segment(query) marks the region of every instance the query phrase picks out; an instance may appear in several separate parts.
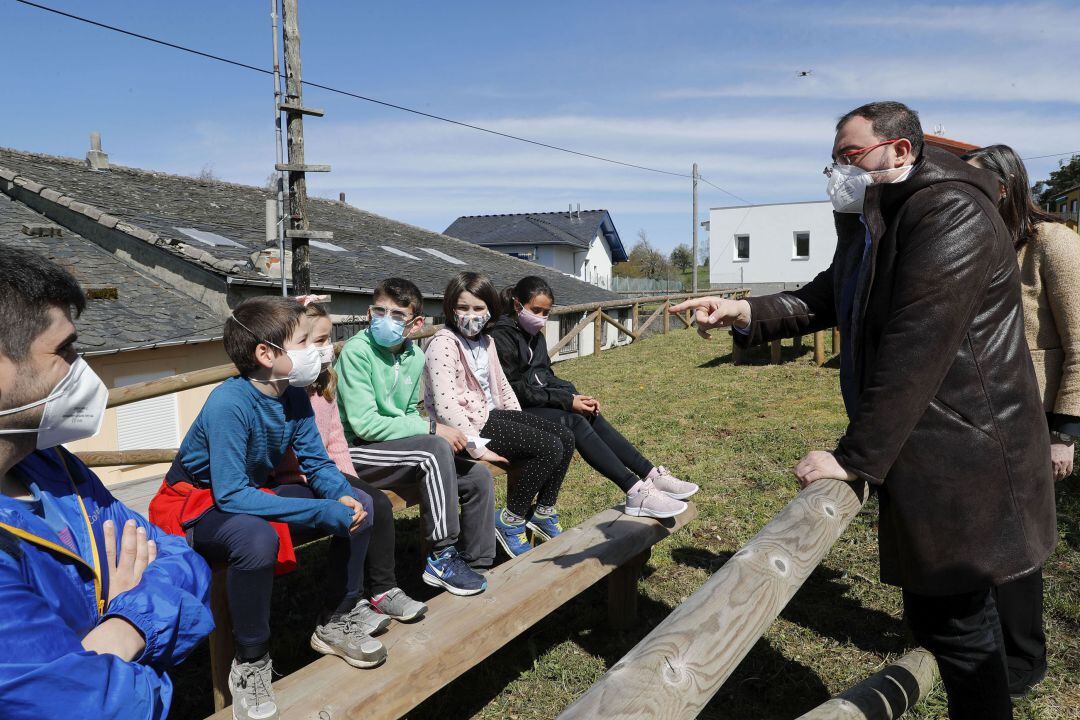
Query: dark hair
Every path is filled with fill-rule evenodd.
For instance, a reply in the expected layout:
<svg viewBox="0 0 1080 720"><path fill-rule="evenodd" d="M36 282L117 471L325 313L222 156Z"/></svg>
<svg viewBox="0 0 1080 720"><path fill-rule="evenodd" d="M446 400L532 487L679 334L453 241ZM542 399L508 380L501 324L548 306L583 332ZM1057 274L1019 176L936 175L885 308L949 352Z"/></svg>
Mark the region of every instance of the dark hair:
<svg viewBox="0 0 1080 720"><path fill-rule="evenodd" d="M271 348L276 353L282 349L304 314L306 309L290 298L269 296L260 296L246 299L234 308L224 327L224 345L226 352L241 374L246 375L258 370L260 366L255 359L255 352L258 345L266 343L276 347Z"/></svg>
<svg viewBox="0 0 1080 720"><path fill-rule="evenodd" d="M544 295L550 298L554 302L554 293L548 282L539 276L526 276L519 280L516 285L506 287L502 292L500 297L504 313L510 315L514 313L514 299L523 306L538 295Z"/></svg>
<svg viewBox="0 0 1080 720"><path fill-rule="evenodd" d="M335 401L338 377L332 365L320 373L308 390L323 397L327 401ZM326 309L318 302L311 302L304 306L304 315L309 318L327 318L332 320ZM330 345L333 346L332 336Z"/></svg>
<svg viewBox="0 0 1080 720"><path fill-rule="evenodd" d="M471 272L463 272L454 277L448 284L444 292L443 305L444 318L447 326L456 329L456 323L454 322L456 305L462 293L469 292L481 300L487 305L491 318L480 332L486 332L501 314L501 303L498 292L494 285L488 277L479 273Z"/></svg>
<svg viewBox="0 0 1080 720"><path fill-rule="evenodd" d="M1055 218L1038 207L1031 196L1028 174L1022 160L1012 148L1001 143L974 150L962 156L965 161L975 161L980 166L996 174L1006 194L997 201L1000 214L1013 238L1014 247L1018 250L1035 237L1039 223L1045 222L1056 222Z"/></svg>
<svg viewBox="0 0 1080 720"><path fill-rule="evenodd" d="M20 362L25 359L33 342L49 325L48 310L53 306L61 306L66 309L72 309L76 318L86 307L85 295L73 276L57 264L34 252L6 244L0 244L0 352L14 362Z"/></svg>
<svg viewBox="0 0 1080 720"><path fill-rule="evenodd" d="M377 301L381 297L388 298L398 305L404 307L409 307L414 316L421 314L423 307L423 301L421 293L418 287L408 279L393 277L382 281L377 285L373 293L373 301Z"/></svg>
<svg viewBox="0 0 1080 720"><path fill-rule="evenodd" d="M911 144L914 157L920 158L924 145L924 137L918 113L902 103L894 101L880 101L866 104L852 110L840 118L836 126L837 132L850 120L855 117L861 117L870 121L873 134L882 139L907 139Z"/></svg>

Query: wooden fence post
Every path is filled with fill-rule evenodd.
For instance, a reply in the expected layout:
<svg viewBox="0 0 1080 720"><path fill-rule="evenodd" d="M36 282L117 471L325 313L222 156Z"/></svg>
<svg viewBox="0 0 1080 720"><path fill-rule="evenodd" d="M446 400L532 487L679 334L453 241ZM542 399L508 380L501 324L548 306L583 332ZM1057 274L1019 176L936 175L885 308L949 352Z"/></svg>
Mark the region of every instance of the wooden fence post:
<svg viewBox="0 0 1080 720"><path fill-rule="evenodd" d="M635 332L635 333L639 332L639 303L634 303L631 308L631 327ZM630 341L633 342L633 339Z"/></svg>
<svg viewBox="0 0 1080 720"><path fill-rule="evenodd" d="M832 349L832 354L836 355L840 353L841 340L839 327L834 327L832 334L832 340L833 344Z"/></svg>
<svg viewBox="0 0 1080 720"><path fill-rule="evenodd" d="M602 351L604 327L601 311L597 311L594 321L594 354L599 355Z"/></svg>
<svg viewBox="0 0 1080 720"><path fill-rule="evenodd" d="M777 365L781 364L782 352L780 340L773 340L770 344L770 360L771 364Z"/></svg>
<svg viewBox="0 0 1080 720"><path fill-rule="evenodd" d="M822 366L825 362L824 335L824 331L818 331L814 333L814 361L817 366Z"/></svg>
<svg viewBox="0 0 1080 720"><path fill-rule="evenodd" d="M632 627L637 621L638 582L644 567L651 555L651 549L635 557L612 572L608 580L608 616L609 624L613 629L622 630Z"/></svg>
<svg viewBox="0 0 1080 720"><path fill-rule="evenodd" d="M233 628L227 593L227 564L219 563L212 566L212 579L210 593L211 609L215 622L215 628L212 632L209 639L213 696L215 710L220 710L230 705L232 700L228 680L235 651L233 635Z"/></svg>
<svg viewBox="0 0 1080 720"><path fill-rule="evenodd" d="M670 302L665 302L662 309L662 334L666 335L669 331L670 320L668 310L670 306Z"/></svg>

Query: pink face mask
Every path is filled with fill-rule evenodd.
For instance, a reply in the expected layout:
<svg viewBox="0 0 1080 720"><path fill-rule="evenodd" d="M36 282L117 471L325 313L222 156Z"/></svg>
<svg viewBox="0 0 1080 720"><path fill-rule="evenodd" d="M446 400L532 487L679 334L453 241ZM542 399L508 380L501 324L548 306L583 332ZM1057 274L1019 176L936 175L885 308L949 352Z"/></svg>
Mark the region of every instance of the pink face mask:
<svg viewBox="0 0 1080 720"><path fill-rule="evenodd" d="M546 327L547 319L534 313L523 307L521 307L517 314L519 324L524 331L531 335L535 335Z"/></svg>

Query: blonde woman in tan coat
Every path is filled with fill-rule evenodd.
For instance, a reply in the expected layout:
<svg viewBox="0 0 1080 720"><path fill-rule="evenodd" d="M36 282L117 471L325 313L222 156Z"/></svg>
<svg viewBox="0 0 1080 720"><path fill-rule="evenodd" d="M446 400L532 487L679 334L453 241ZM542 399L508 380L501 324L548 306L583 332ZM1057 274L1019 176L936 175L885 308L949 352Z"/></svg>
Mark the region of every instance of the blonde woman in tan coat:
<svg viewBox="0 0 1080 720"><path fill-rule="evenodd" d="M1076 437L1080 436L1080 236L1051 215L1037 208L1031 197L1027 172L1020 157L1007 145L993 145L969 153L965 158L970 164L995 172L1000 182L999 210L1014 239L1021 275L1026 337L1032 356L1047 417L1054 478L1059 481L1073 473ZM997 600L1008 659L1011 691L1016 698L1023 695L1046 676L1046 648L1042 617L1042 570L997 588Z"/></svg>

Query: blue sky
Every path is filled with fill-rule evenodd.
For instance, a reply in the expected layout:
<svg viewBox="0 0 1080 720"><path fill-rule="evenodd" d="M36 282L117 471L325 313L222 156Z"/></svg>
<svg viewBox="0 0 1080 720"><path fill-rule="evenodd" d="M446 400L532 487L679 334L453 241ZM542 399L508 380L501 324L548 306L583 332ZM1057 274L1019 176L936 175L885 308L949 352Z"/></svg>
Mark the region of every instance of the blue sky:
<svg viewBox="0 0 1080 720"><path fill-rule="evenodd" d="M835 117L866 100L899 98L919 110L927 131L941 124L947 136L980 144L1006 142L1028 157L1080 149L1080 86L1071 70L1080 5L1070 1L1037 3L685 2L339 2L302 0L300 13L304 78L554 144L686 174L695 160L706 178L753 203L824 198L821 169L827 162ZM274 164L272 79L0 0L8 107L0 116L0 146L82 157L91 130L99 130L113 163L192 175L207 165L222 179L262 185ZM334 197L341 191L357 206L440 232L458 215L603 207L610 210L626 244L642 229L664 250L690 239L690 180L610 165L513 142L310 89L304 103L327 109L327 118L306 121L307 160L334 165L329 175L310 176L313 193ZM44 4L263 67L272 61L268 2L256 1L46 0ZM705 185L701 191L701 209L742 203ZM1057 159L1031 160L1031 176L1044 178Z"/></svg>

